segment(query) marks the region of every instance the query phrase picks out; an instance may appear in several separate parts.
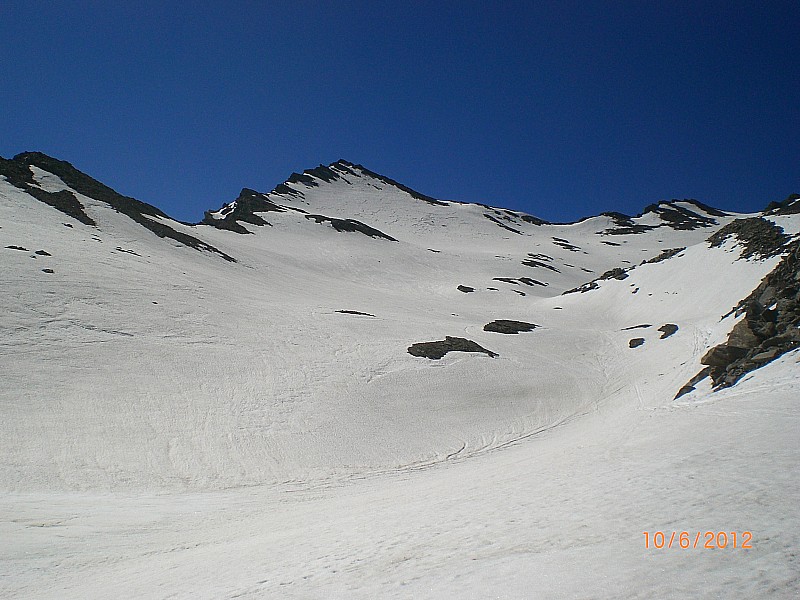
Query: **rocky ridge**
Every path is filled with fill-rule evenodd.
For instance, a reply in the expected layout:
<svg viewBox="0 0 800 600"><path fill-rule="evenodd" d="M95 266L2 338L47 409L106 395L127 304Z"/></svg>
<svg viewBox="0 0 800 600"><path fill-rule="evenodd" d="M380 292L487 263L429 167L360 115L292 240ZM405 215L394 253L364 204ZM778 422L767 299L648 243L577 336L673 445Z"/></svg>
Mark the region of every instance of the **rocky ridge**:
<svg viewBox="0 0 800 600"><path fill-rule="evenodd" d="M710 349L701 359L701 364L707 366L678 391L676 398L690 392L703 379L710 377L715 389L732 386L748 373L769 363L786 353L800 347L800 239L778 247L760 246L760 251L769 253L784 252L785 256L774 270L767 275L756 289L723 318L744 316L731 330L726 341Z"/></svg>
<svg viewBox="0 0 800 600"><path fill-rule="evenodd" d="M125 215L161 238L169 238L194 249L214 253L231 262L235 262L235 259L217 248L195 237L178 231L163 221L171 219L164 212L151 205L121 194L75 168L72 164L51 157L39 152L26 152L16 155L12 160L0 159L0 172L11 184L43 202L86 225L96 225L93 219L85 212L85 208L71 191L47 192L38 185L30 168L34 166L57 176L68 186L80 194L107 204L118 212Z"/></svg>

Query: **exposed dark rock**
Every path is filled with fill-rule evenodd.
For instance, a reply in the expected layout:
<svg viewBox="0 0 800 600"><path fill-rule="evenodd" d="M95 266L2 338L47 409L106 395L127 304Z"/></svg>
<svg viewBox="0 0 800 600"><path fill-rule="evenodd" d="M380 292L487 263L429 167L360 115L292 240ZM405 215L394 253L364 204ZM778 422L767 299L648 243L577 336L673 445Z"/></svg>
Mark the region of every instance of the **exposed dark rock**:
<svg viewBox="0 0 800 600"><path fill-rule="evenodd" d="M475 289L471 287L462 285L460 285L456 288L460 291L466 293L470 293L475 291Z"/></svg>
<svg viewBox="0 0 800 600"><path fill-rule="evenodd" d="M635 348L640 346L644 344L646 339L642 338L634 338L629 340L629 347L631 348Z"/></svg>
<svg viewBox="0 0 800 600"><path fill-rule="evenodd" d="M21 246L14 245L10 245L5 247L8 249L23 251L28 251L28 249Z"/></svg>
<svg viewBox="0 0 800 600"><path fill-rule="evenodd" d="M597 280L593 280L578 287L567 290L562 293L562 295L565 295L578 292L583 293L599 288Z"/></svg>
<svg viewBox="0 0 800 600"><path fill-rule="evenodd" d="M115 248L115 250L121 252L126 253L137 256L142 256L133 250L125 249L119 246Z"/></svg>
<svg viewBox="0 0 800 600"><path fill-rule="evenodd" d="M701 359L701 364L713 367L724 367L738 359L747 355L748 349L736 346L731 346L727 344L721 344L710 349Z"/></svg>
<svg viewBox="0 0 800 600"><path fill-rule="evenodd" d="M484 348L475 342L464 338L446 336L445 340L419 343L412 344L407 350L409 354L418 357L422 357L436 360L440 359L450 352L468 352L483 353L493 358L500 355Z"/></svg>
<svg viewBox="0 0 800 600"><path fill-rule="evenodd" d="M544 287L550 284L546 283L548 282L543 282L533 279L529 277L521 277L517 279L521 283L530 286L540 286Z"/></svg>
<svg viewBox="0 0 800 600"><path fill-rule="evenodd" d="M603 280L612 279L622 280L627 279L628 275L625 269L619 268L615 268L608 271L601 275L599 279Z"/></svg>
<svg viewBox="0 0 800 600"><path fill-rule="evenodd" d="M371 317L375 317L376 316L372 314L359 311L351 310L343 309L345 310L338 310L334 312L345 314L358 315Z"/></svg>
<svg viewBox="0 0 800 600"><path fill-rule="evenodd" d="M728 215L729 213L715 208L694 199L685 199L681 202L692 204L706 213L718 217L723 217Z"/></svg>
<svg viewBox="0 0 800 600"><path fill-rule="evenodd" d="M609 217L617 224L623 225L627 224L631 222L631 217L623 213L616 211L605 211L607 212L602 212L600 216L605 216Z"/></svg>
<svg viewBox="0 0 800 600"><path fill-rule="evenodd" d="M78 170L68 162L58 160L38 152L29 152L15 156L14 160L27 164L34 165L59 177L71 188L86 196L105 202L124 214L135 213L139 218L143 215L168 218L166 214L155 207L132 198L123 196L112 189Z"/></svg>
<svg viewBox="0 0 800 600"><path fill-rule="evenodd" d="M23 165L34 165L57 176L69 187L81 194L105 203L151 231L159 237L168 238L195 249L216 253L226 260L235 262L235 259L216 248L190 235L177 231L166 224L155 219L161 218L170 219L167 215L155 207L130 197L124 196L80 171L68 162L58 160L38 152L27 152L15 156L13 161ZM80 212L75 218L89 225L94 225L94 221L84 214L85 218L80 217ZM60 202L69 203L68 197L62 194ZM32 187L26 190L33 195L37 193L30 190L40 189ZM74 194L69 193L74 199Z"/></svg>
<svg viewBox="0 0 800 600"><path fill-rule="evenodd" d="M27 164L14 158L10 160L0 157L0 175L5 176L9 183L21 189L25 189L30 186L36 186L37 184L32 172Z"/></svg>
<svg viewBox="0 0 800 600"><path fill-rule="evenodd" d="M604 273L595 279L580 286L566 291L561 294L564 295L577 292L584 293L599 287L598 281L611 279L624 280L629 276L625 269L619 268L614 268Z"/></svg>
<svg viewBox="0 0 800 600"><path fill-rule="evenodd" d="M665 324L658 328L658 331L663 332L659 339L665 339L671 336L679 330L678 326L674 324Z"/></svg>
<svg viewBox="0 0 800 600"><path fill-rule="evenodd" d="M306 219L314 220L317 223L329 222L336 231L343 232L358 232L373 238L380 238L392 241L397 241L396 239L382 232L359 221L352 219L342 219L327 217L322 215L310 214L305 216Z"/></svg>
<svg viewBox="0 0 800 600"><path fill-rule="evenodd" d="M335 163L331 164L330 167L333 171L339 174L345 174L350 175L354 177L361 177L357 172L350 168L356 166L346 161L341 159Z"/></svg>
<svg viewBox="0 0 800 600"><path fill-rule="evenodd" d="M752 359L755 362L761 362L766 363L771 361L778 357L782 354L780 347L771 347L753 356Z"/></svg>
<svg viewBox="0 0 800 600"><path fill-rule="evenodd" d="M539 281L528 277L513 278L503 277L496 277L492 279L494 280L501 281L507 283L518 285L522 284L530 286L547 286L548 283Z"/></svg>
<svg viewBox="0 0 800 600"><path fill-rule="evenodd" d="M640 225L635 223L630 216L617 212L606 212L601 215L611 217L615 224L615 226L600 232L601 235L626 235L643 233L650 230L655 229L655 226L645 225Z"/></svg>
<svg viewBox="0 0 800 600"><path fill-rule="evenodd" d="M717 224L716 220L699 214L684 207L676 205L677 199L670 202L662 202L647 206L644 210L644 214L651 212L655 213L664 221L667 226L677 230L692 230L703 227L709 227ZM685 200L682 202L689 202L708 213L704 205L692 200ZM721 213L716 216L725 216L719 211L715 212Z"/></svg>
<svg viewBox="0 0 800 600"><path fill-rule="evenodd" d="M301 192L290 187L285 183L281 183L274 188L271 194L286 195L296 197L304 197Z"/></svg>
<svg viewBox="0 0 800 600"><path fill-rule="evenodd" d="M581 248L572 244L567 240L561 238L553 237L553 244L565 249L573 252L577 252L581 251Z"/></svg>
<svg viewBox="0 0 800 600"><path fill-rule="evenodd" d="M644 328L648 328L652 326L651 324L639 324L641 325L636 325L628 327L621 329L621 331L626 331L636 329Z"/></svg>
<svg viewBox="0 0 800 600"><path fill-rule="evenodd" d="M557 268L551 265L532 259L526 259L521 262L522 266L527 266L537 268L543 268L548 269L555 272L561 272Z"/></svg>
<svg viewBox="0 0 800 600"><path fill-rule="evenodd" d="M613 242L603 240L601 243L606 245L613 246L621 246L621 244Z"/></svg>
<svg viewBox="0 0 800 600"><path fill-rule="evenodd" d="M37 187L29 187L26 190L30 195L41 201L87 225L96 226L95 221L85 213L83 206L72 192L68 190L63 190L56 192L48 192Z"/></svg>
<svg viewBox="0 0 800 600"><path fill-rule="evenodd" d="M496 320L486 324L483 328L484 331L505 334L517 334L521 332L527 332L532 331L540 325L520 321L510 320Z"/></svg>
<svg viewBox="0 0 800 600"><path fill-rule="evenodd" d="M374 172L366 168L359 164L354 164L344 160L340 160L330 166L335 167L346 167L352 174L357 175L354 170L356 169L368 176L395 187L409 194L414 198L433 205L448 206L449 204L418 192L394 180Z"/></svg>
<svg viewBox="0 0 800 600"><path fill-rule="evenodd" d="M484 213L483 216L496 224L502 228L516 234L523 235L522 231L515 229L503 223L498 219L488 214Z"/></svg>
<svg viewBox="0 0 800 600"><path fill-rule="evenodd" d="M524 292L520 290L513 290L513 291L522 296L526 296L525 292Z"/></svg>
<svg viewBox="0 0 800 600"><path fill-rule="evenodd" d="M728 345L740 348L752 348L756 346L760 343L760 339L758 335L752 331L751 326L746 318L735 325L729 334L727 343Z"/></svg>
<svg viewBox="0 0 800 600"><path fill-rule="evenodd" d="M658 263L666 260L678 254L686 249L685 247L666 249L659 254L655 257L644 261L640 264L649 264Z"/></svg>
<svg viewBox="0 0 800 600"><path fill-rule="evenodd" d="M307 187L318 187L319 184L315 181L313 177L305 173L299 174L293 172L289 177L285 183L301 183Z"/></svg>
<svg viewBox="0 0 800 600"><path fill-rule="evenodd" d="M781 215L796 214L800 213L800 194L791 194L784 200L780 202L772 202L765 208L765 214L770 215Z"/></svg>
<svg viewBox="0 0 800 600"><path fill-rule="evenodd" d="M601 233L609 235L631 235L644 233L651 230L656 229L656 226L645 225L641 224L637 224L633 223L629 226L623 227L617 227L605 230Z"/></svg>
<svg viewBox="0 0 800 600"><path fill-rule="evenodd" d="M43 271L42 272L50 274L54 273L54 270L49 268L45 268L41 270Z"/></svg>
<svg viewBox="0 0 800 600"><path fill-rule="evenodd" d="M530 223L536 225L543 225L549 223L542 219L523 213L518 213L519 218L525 222Z"/></svg>
<svg viewBox="0 0 800 600"><path fill-rule="evenodd" d="M677 399L682 396L696 389L695 387L699 382L708 377L711 371L711 367L706 367L693 377L687 384L680 388L676 395L673 399Z"/></svg>
<svg viewBox="0 0 800 600"><path fill-rule="evenodd" d="M28 163L19 159L20 155L11 160L0 158L0 175L4 175L11 184L27 193L38 200L87 225L96 225L93 219L86 214L83 206L70 190L62 190L58 192L48 192L38 187Z"/></svg>
<svg viewBox="0 0 800 600"><path fill-rule="evenodd" d="M785 353L800 348L800 241L795 241L783 247L788 252L775 269L764 278L757 288L734 309L736 316L744 314L744 318L733 327L726 342L710 349L701 359L701 363L708 366L707 375L711 377L715 389L732 386L746 374L774 360Z"/></svg>
<svg viewBox="0 0 800 600"><path fill-rule="evenodd" d="M728 214L692 199L681 200L663 201L647 206L637 218L649 213L654 213L664 222L659 225L651 225L637 224L632 218L620 213L603 213L604 215L612 217L615 223L614 227L599 232L604 235L619 235L640 234L661 227L668 227L678 230L691 230L703 227L709 227L717 224L716 220L706 215L721 217ZM679 202L691 204L706 214L704 215L677 204Z"/></svg>
<svg viewBox="0 0 800 600"><path fill-rule="evenodd" d="M39 250L35 251L35 254L41 256L52 256L51 254L46 251L42 250Z"/></svg>
<svg viewBox="0 0 800 600"><path fill-rule="evenodd" d="M783 228L761 217L753 217L742 219L737 219L725 226L707 239L711 247L720 247L732 234L736 236L743 246L741 257L748 258L755 256L762 259L777 255L781 253L790 239L790 237L784 233Z"/></svg>
<svg viewBox="0 0 800 600"><path fill-rule="evenodd" d="M267 195L259 193L249 188L243 188L237 200L217 211L225 215L223 219L215 219L210 211L206 211L202 223L208 225L242 234L252 233L239 223L240 221L259 226L271 226L271 224L255 213L276 212L287 212L286 208L276 204L270 200Z"/></svg>
<svg viewBox="0 0 800 600"><path fill-rule="evenodd" d="M321 165L321 163L318 167L304 171L305 174L310 175L328 183L342 178L340 175L334 171L329 166Z"/></svg>

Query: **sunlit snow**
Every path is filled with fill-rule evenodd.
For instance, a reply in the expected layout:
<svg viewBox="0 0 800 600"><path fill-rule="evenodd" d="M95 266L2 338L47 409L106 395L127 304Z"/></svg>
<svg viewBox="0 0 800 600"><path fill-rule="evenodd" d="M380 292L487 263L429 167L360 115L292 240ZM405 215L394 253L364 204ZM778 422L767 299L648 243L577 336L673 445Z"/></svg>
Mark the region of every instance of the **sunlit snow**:
<svg viewBox="0 0 800 600"><path fill-rule="evenodd" d="M606 215L567 225L537 225L480 204L428 204L383 181L344 172L341 180L289 185L303 195L269 195L274 203L337 219L354 219L399 240L378 239L316 223L297 210L263 213L271 227L242 223L253 235L168 222L237 259L237 263L160 238L103 202L75 194L97 227L82 224L0 179L0 374L0 540L0 594L5 598L789 598L800 596L800 473L798 465L798 352L790 352L728 389L712 392L707 382L674 402L675 393L700 369L700 356L727 337L737 318L725 316L781 259L741 259L735 238L714 249L704 240L740 214L717 217L714 227L678 230L663 226L640 234L599 235L615 223ZM645 548L645 532L752 532L752 549ZM411 343L466 337L500 356L452 351L439 361L411 356ZM534 330L509 336L482 330L496 318L536 323ZM606 279L590 292L560 295L617 267L632 268L625 279ZM35 182L51 193L68 187L59 178L37 168ZM800 231L800 215L773 217L789 234ZM678 246L687 250L659 263L640 264ZM532 254L555 269L523 265ZM661 340L663 324L677 324L677 333ZM663 225L651 212L636 223ZM499 281L526 277L548 285ZM640 348L628 347L633 337L645 338ZM487 214L522 234L499 227Z"/></svg>

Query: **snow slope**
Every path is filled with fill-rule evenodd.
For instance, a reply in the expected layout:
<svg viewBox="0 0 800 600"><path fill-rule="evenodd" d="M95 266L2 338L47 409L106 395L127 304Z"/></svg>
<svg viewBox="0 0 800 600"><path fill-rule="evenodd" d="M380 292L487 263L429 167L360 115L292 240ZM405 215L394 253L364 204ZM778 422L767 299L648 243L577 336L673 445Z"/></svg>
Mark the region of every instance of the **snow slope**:
<svg viewBox="0 0 800 600"><path fill-rule="evenodd" d="M636 218L605 214L572 224L550 224L506 209L434 200L345 160L296 175L268 194L248 191L194 227L101 192L62 165L26 154L24 180L8 170L0 178L2 429L0 433L0 534L0 590L5 597L57 598L150 597L442 598L751 597L795 597L799 591L797 537L797 352L790 352L727 390L712 393L706 381L675 402L676 392L701 369L700 357L725 339L738 317L726 315L782 258L743 258L735 236L716 248L704 240L737 217L687 201L657 204ZM643 531L752 531L753 549L645 549ZM437 361L410 355L408 346L450 336L467 338L499 355L454 352ZM496 318L536 323L535 330L510 336L482 330ZM96 225L88 224L49 205L67 190ZM592 290L561 295L617 267L626 278L600 280ZM795 235L800 219L792 214L767 217ZM685 248L668 259L641 264L672 248ZM679 329L664 339L658 328L668 323Z"/></svg>

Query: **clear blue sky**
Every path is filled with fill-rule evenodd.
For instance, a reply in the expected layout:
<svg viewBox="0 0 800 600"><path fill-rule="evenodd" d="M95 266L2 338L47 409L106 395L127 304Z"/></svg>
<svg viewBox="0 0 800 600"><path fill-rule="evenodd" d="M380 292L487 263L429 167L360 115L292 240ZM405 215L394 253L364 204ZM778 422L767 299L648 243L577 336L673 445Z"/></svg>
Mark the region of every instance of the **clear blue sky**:
<svg viewBox="0 0 800 600"><path fill-rule="evenodd" d="M6 0L0 3L0 155L5 157L37 149L70 162L123 193L157 205L176 218L197 222L204 211L234 199L243 186L267 192L291 173L344 157L439 198L482 202L524 210L548 220L566 221L608 210L636 213L653 200L692 197L729 210L757 210L800 189L800 1L696 1L400 2L246 1L208 2L49 2Z"/></svg>

